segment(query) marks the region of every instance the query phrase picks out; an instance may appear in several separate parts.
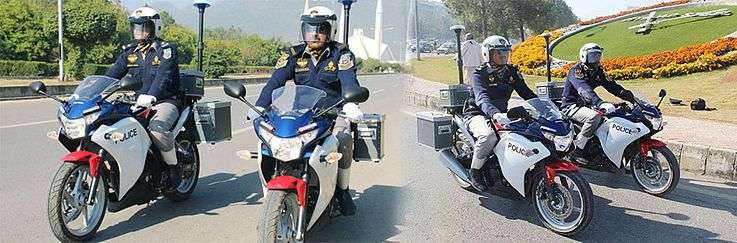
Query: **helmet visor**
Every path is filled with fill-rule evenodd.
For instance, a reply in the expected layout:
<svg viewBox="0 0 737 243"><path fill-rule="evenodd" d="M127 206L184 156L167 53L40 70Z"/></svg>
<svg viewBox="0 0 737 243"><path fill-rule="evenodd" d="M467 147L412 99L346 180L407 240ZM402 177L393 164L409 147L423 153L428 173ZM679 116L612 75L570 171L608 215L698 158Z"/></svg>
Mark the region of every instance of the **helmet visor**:
<svg viewBox="0 0 737 243"><path fill-rule="evenodd" d="M150 21L146 21L148 22L139 23L131 22L130 26L131 32L132 33L135 40L145 40L155 36L154 30L154 24Z"/></svg>
<svg viewBox="0 0 737 243"><path fill-rule="evenodd" d="M586 59L587 63L596 63L600 62L603 56L603 53L599 51L591 51L587 53L587 55Z"/></svg>
<svg viewBox="0 0 737 243"><path fill-rule="evenodd" d="M313 23L303 22L301 27L302 37L304 41L311 42L327 42L331 40L331 25L325 22L321 23Z"/></svg>
<svg viewBox="0 0 737 243"><path fill-rule="evenodd" d="M509 59L511 51L510 50L506 50L492 49L490 53L492 58L491 59L492 62L497 65L503 65L508 64Z"/></svg>

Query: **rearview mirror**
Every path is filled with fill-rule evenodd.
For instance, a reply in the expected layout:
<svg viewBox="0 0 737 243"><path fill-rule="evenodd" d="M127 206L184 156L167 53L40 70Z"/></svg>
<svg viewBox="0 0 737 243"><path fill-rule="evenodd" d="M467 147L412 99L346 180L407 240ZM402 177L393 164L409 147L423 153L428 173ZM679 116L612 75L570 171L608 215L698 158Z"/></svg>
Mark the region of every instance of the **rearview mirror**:
<svg viewBox="0 0 737 243"><path fill-rule="evenodd" d="M136 91L141 89L143 85L143 83L139 80L133 78L129 76L127 76L120 80L120 90L131 91Z"/></svg>
<svg viewBox="0 0 737 243"><path fill-rule="evenodd" d="M666 96L667 94L666 90L662 89L661 89L659 93L659 97L662 98Z"/></svg>
<svg viewBox="0 0 737 243"><path fill-rule="evenodd" d="M223 85L224 92L229 96L237 99L244 98L246 95L246 90L244 86L241 83L233 81L228 81L230 82L225 82Z"/></svg>
<svg viewBox="0 0 737 243"><path fill-rule="evenodd" d="M519 106L517 107L516 107L509 109L507 113L507 117L512 120L524 119L530 117L530 115L526 109L523 107Z"/></svg>
<svg viewBox="0 0 737 243"><path fill-rule="evenodd" d="M45 94L47 90L45 85L43 82L39 81L34 81L29 85L32 90L36 92L41 94Z"/></svg>
<svg viewBox="0 0 737 243"><path fill-rule="evenodd" d="M343 93L343 99L347 102L359 103L364 102L369 98L369 91L367 88L363 87L347 90Z"/></svg>

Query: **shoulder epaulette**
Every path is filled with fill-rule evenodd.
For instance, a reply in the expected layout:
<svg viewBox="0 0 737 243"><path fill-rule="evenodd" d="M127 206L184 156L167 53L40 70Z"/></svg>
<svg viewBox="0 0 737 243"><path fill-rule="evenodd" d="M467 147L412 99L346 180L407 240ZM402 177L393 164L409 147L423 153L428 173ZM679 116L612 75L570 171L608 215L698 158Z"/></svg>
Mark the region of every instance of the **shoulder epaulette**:
<svg viewBox="0 0 737 243"><path fill-rule="evenodd" d="M131 44L125 45L122 46L122 50L125 51L127 51L136 46L136 44L132 43Z"/></svg>

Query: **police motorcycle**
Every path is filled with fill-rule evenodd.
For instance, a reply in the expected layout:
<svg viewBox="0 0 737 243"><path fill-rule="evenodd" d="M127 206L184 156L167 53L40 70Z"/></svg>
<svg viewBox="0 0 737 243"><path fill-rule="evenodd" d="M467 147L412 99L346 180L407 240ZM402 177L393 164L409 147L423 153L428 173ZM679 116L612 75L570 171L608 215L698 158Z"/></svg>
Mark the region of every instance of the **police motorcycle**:
<svg viewBox="0 0 737 243"><path fill-rule="evenodd" d="M260 242L304 242L306 232L316 224L323 216L332 217L338 215L340 205L334 195L336 188L338 169L338 162L343 156L338 151L338 141L331 131L334 124L334 117L338 116L335 107L347 102L365 102L369 95L367 88L345 91L341 101L326 109L314 108L319 100L327 95L324 91L306 85L288 85L272 91L272 105L263 112L258 111L260 116L253 121L256 134L259 139L258 152L246 152L250 158L258 161L260 178L266 199L259 228ZM244 86L238 83L228 82L223 85L226 94L243 102L253 109L258 110L245 99L246 91Z"/></svg>
<svg viewBox="0 0 737 243"><path fill-rule="evenodd" d="M182 111L179 119L172 131L179 131L176 138L177 147L176 156L178 161L183 167L182 180L174 190L164 190L170 186L161 153L152 143L146 127L150 116L155 112L145 107L134 111L130 110L135 101L131 97L123 95L109 101L111 95L120 91L132 91L140 89L142 82L131 79L119 80L103 76L90 76L83 80L68 100L63 100L46 94L46 85L38 80L30 85L33 90L59 102L58 118L61 125L60 131L50 133L48 137L55 137L70 153L61 158L62 163L55 175L49 190L47 209L47 217L55 237L62 242L75 241L85 241L93 238L105 215L105 211L116 212L137 204L144 204L163 196L175 202L187 200L197 184L200 165L198 150L188 131L184 130L185 122L192 119L191 112L197 99L187 98L186 108Z"/></svg>
<svg viewBox="0 0 737 243"><path fill-rule="evenodd" d="M607 114L595 132L596 139L590 139L578 156L572 156L572 161L582 167L599 171L611 172L619 174L631 173L639 187L647 193L658 196L662 196L675 189L680 177L679 161L663 142L652 138L652 136L663 130L664 125L662 115L659 107L667 92L662 89L659 94L660 100L657 105L653 105L641 95L635 95L635 102L630 105L626 103L615 104L616 109L613 113ZM580 124L575 124L577 134L580 130Z"/></svg>
<svg viewBox="0 0 737 243"><path fill-rule="evenodd" d="M576 165L563 159L562 155L572 147L573 135L570 123L564 120L558 108L549 100L535 98L522 105L510 108L506 114L500 116L490 125L497 133L498 141L491 156L482 168L489 191L480 193L484 195L493 194L512 197L515 193L532 201L537 215L545 227L556 233L566 236L572 236L584 229L589 223L593 213L591 189L586 181L579 173ZM464 122L462 107L453 107L446 110L452 115L452 128L455 132L452 141L452 147L440 151L441 159L462 188L471 191L476 190L471 186L469 172L473 155L474 139Z"/></svg>

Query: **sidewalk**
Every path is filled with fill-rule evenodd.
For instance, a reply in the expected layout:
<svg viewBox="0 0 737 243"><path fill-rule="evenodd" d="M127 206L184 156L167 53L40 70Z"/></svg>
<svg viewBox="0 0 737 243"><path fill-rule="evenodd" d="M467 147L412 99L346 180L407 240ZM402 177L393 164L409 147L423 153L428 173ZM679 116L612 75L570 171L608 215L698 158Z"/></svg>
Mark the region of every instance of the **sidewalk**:
<svg viewBox="0 0 737 243"><path fill-rule="evenodd" d="M733 180L737 180L737 143L733 142L737 136L737 125L718 122L698 120L680 117L671 117L667 116L663 118L666 123L664 130L655 135L655 138L665 141L668 146L679 159L681 165L681 169L701 174ZM435 110L443 110L437 105L439 94L438 90L448 86L442 84L413 77L405 89L404 104L423 107Z"/></svg>

